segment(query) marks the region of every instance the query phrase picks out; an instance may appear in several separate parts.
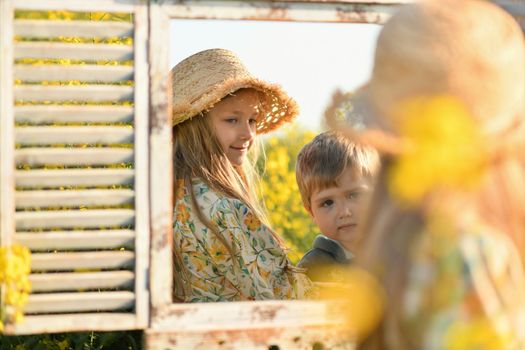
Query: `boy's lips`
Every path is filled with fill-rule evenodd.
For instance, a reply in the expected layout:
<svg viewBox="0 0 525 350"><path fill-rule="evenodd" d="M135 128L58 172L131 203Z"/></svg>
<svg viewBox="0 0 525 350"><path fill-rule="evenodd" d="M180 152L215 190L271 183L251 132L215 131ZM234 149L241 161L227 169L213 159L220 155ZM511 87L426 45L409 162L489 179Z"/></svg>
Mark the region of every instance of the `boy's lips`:
<svg viewBox="0 0 525 350"><path fill-rule="evenodd" d="M357 225L356 223L351 223L347 224L344 224L337 227L338 230L351 230L358 226Z"/></svg>

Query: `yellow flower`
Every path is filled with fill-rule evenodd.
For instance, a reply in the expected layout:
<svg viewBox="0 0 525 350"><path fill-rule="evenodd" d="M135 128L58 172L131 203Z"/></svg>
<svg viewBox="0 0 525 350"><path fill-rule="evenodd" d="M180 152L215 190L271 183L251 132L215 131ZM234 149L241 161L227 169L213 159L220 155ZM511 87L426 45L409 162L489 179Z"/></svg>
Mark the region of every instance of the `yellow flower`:
<svg viewBox="0 0 525 350"><path fill-rule="evenodd" d="M249 230L254 231L255 231L261 226L261 222L260 221L256 216L251 213L247 213L246 218L245 216L244 222L247 226Z"/></svg>
<svg viewBox="0 0 525 350"><path fill-rule="evenodd" d="M4 303L6 307L1 310L0 315L1 331L5 322L12 322L17 323L23 321L23 308L27 303L31 285L29 279L31 259L29 250L25 247L15 244L13 246L0 247L0 283L3 287L4 291Z"/></svg>
<svg viewBox="0 0 525 350"><path fill-rule="evenodd" d="M209 250L209 252L213 259L214 259L219 262L224 262L227 258L229 255L228 251L222 242L215 240L215 241L211 246Z"/></svg>
<svg viewBox="0 0 525 350"><path fill-rule="evenodd" d="M511 348L511 341L508 335L501 334L496 331L490 320L484 318L467 322L455 321L449 328L446 333L444 338L445 342L445 348L451 350L473 349L496 350L502 350Z"/></svg>
<svg viewBox="0 0 525 350"><path fill-rule="evenodd" d="M188 209L184 204L180 203L177 205L176 212L176 220L182 224L185 224L189 218L190 217L190 213Z"/></svg>
<svg viewBox="0 0 525 350"><path fill-rule="evenodd" d="M319 298L325 300L335 300L339 302L333 306L338 310L333 310L334 314L340 315L344 318L346 327L359 339L365 338L376 326L383 316L384 304L384 293L378 281L368 272L359 268L353 267L338 270L338 279L342 282L321 284L319 291ZM329 268L326 273L330 273Z"/></svg>
<svg viewBox="0 0 525 350"><path fill-rule="evenodd" d="M486 165L487 157L483 138L479 129L462 103L454 98L445 96L409 100L399 105L395 119L399 127L399 134L408 141L409 147L395 162L389 170L389 188L392 194L408 204L414 204L421 200L430 190L437 188L468 189L478 184Z"/></svg>

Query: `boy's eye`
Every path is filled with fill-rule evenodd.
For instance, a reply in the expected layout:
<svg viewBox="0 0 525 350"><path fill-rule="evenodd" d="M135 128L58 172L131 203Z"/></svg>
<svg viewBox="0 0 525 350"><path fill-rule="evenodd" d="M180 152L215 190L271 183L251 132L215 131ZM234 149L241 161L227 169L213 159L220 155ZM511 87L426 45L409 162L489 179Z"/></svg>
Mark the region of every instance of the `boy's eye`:
<svg viewBox="0 0 525 350"><path fill-rule="evenodd" d="M352 192L348 194L348 198L351 199L356 199L360 197L361 193L359 192Z"/></svg>
<svg viewBox="0 0 525 350"><path fill-rule="evenodd" d="M329 199L330 200L326 200L321 203L321 206L324 207L328 207L332 205L333 205L334 201L333 203L333 200Z"/></svg>

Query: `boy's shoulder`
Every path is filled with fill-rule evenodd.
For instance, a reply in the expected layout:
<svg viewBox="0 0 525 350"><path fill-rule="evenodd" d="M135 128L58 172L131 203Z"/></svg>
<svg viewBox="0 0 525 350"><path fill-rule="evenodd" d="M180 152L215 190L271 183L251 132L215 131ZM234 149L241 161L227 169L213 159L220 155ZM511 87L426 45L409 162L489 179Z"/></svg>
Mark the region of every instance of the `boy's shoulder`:
<svg viewBox="0 0 525 350"><path fill-rule="evenodd" d="M309 269L313 268L314 266L335 265L341 264L345 265L350 263L352 259L347 257L343 248L336 242L322 235L318 235L314 241L313 248L306 253L299 262L298 266Z"/></svg>
<svg viewBox="0 0 525 350"><path fill-rule="evenodd" d="M350 265L352 261L351 259L342 260L337 258L332 251L323 249L325 247L316 247L315 242L314 243L314 247L304 255L298 265L299 267L306 268L306 274L313 282L340 282L341 276L343 276L345 271Z"/></svg>

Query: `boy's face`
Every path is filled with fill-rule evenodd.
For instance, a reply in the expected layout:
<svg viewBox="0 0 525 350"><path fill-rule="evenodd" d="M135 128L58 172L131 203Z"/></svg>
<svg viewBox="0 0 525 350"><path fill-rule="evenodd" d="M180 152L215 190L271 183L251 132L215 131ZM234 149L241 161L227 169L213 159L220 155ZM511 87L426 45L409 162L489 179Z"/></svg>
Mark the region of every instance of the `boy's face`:
<svg viewBox="0 0 525 350"><path fill-rule="evenodd" d="M217 133L217 137L226 155L232 164L241 166L246 158L247 154L253 143L256 133L256 125L259 114L259 97L254 90L245 89L237 92L233 95L225 98L216 104L208 113L212 125Z"/></svg>
<svg viewBox="0 0 525 350"><path fill-rule="evenodd" d="M341 175L338 181L338 186L330 187L313 191L311 198L311 206L310 210L307 209L320 229L321 233L329 238L339 241L344 247L350 250L356 238L357 229L360 224L362 207L366 197L370 191L370 181L362 176L354 176L352 170L349 166Z"/></svg>

